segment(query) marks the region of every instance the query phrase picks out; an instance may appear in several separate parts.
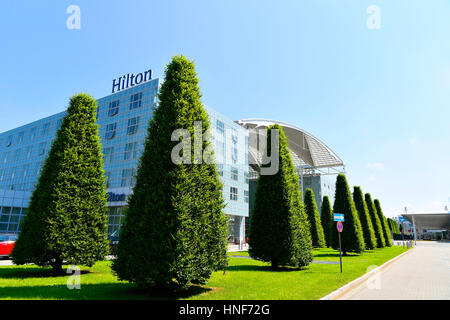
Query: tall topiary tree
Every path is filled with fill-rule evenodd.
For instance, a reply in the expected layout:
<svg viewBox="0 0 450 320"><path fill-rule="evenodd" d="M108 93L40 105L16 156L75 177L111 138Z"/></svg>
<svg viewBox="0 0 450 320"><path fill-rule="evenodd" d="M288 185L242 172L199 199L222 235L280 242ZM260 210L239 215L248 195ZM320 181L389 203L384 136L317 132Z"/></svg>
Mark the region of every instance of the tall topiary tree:
<svg viewBox="0 0 450 320"><path fill-rule="evenodd" d="M388 246L392 246L391 235L388 225L387 221L382 211L379 200L375 198L374 203L376 211L382 225L383 235L385 239L385 245Z"/></svg>
<svg viewBox="0 0 450 320"><path fill-rule="evenodd" d="M308 220L302 205L298 179L288 147L287 139L280 125L276 124L268 128L267 140L268 154L272 155L271 144L273 129L278 130L279 134L279 148L278 152L279 162L279 169L275 175L259 175L255 196L255 202L252 214L250 218L249 237L249 253L251 257L262 261L271 262L272 268L276 268L281 265L299 267L308 265L312 260L312 246Z"/></svg>
<svg viewBox="0 0 450 320"><path fill-rule="evenodd" d="M393 220L389 218L387 218L387 221L389 229L392 235L396 234L396 230L393 223Z"/></svg>
<svg viewBox="0 0 450 320"><path fill-rule="evenodd" d="M332 232L331 227L332 229L334 225L333 223L334 219L333 218L333 214L331 209L331 205L328 196L324 196L323 198L321 210L321 220L325 238L327 248L331 246L331 234Z"/></svg>
<svg viewBox="0 0 450 320"><path fill-rule="evenodd" d="M398 224L395 220L391 219L392 224L395 231L393 232L399 236L401 235L401 232Z"/></svg>
<svg viewBox="0 0 450 320"><path fill-rule="evenodd" d="M204 284L213 271L227 266L227 222L223 210L225 206L221 184L216 166L213 161L202 161L195 152L197 146L212 154L210 140L202 138L210 126L207 114L200 100L201 96L194 64L183 56L175 56L166 67L165 80L161 87L159 97L160 103L149 124L144 150L139 163L133 194L129 198L125 221L121 228L120 239L117 249L117 259L113 261L112 269L119 279L134 282L143 287L167 290L175 290L187 288L192 283ZM189 133L180 141L172 141L173 133ZM176 152L172 160L172 154L181 144L183 148ZM191 136L194 143L194 148L188 140ZM196 129L200 121L202 130Z"/></svg>
<svg viewBox="0 0 450 320"><path fill-rule="evenodd" d="M389 218L387 218L387 222L391 233L394 239L395 240L401 239L400 238L400 231L398 227L398 225L393 219Z"/></svg>
<svg viewBox="0 0 450 320"><path fill-rule="evenodd" d="M396 233L394 232L394 228L392 224L392 220L389 218L387 218L388 225L392 235L393 234Z"/></svg>
<svg viewBox="0 0 450 320"><path fill-rule="evenodd" d="M375 235L377 239L377 247L380 248L386 247L383 229L382 225L377 213L374 205L372 201L370 193L366 193L365 196L365 201L368 208L369 214L371 218L372 224L374 228Z"/></svg>
<svg viewBox="0 0 450 320"><path fill-rule="evenodd" d="M311 238L312 240L312 245L315 247L325 247L326 243L325 242L325 238L323 229L317 207L313 190L309 188L306 188L304 196L304 200L305 210L307 214L310 227Z"/></svg>
<svg viewBox="0 0 450 320"><path fill-rule="evenodd" d="M365 245L363 235L361 224L354 204L351 195L345 175L339 173L336 183L335 200L333 208L333 213L340 213L344 214L343 231L341 234L342 253L345 255L349 252L361 253L365 249ZM335 226L332 230L332 247L335 249L339 249L338 234L337 228Z"/></svg>
<svg viewBox="0 0 450 320"><path fill-rule="evenodd" d="M363 194L359 186L354 186L353 198L360 220L363 232L365 244L367 249L371 250L377 247L377 243L375 234L370 216L368 210L366 203L363 198Z"/></svg>
<svg viewBox="0 0 450 320"><path fill-rule="evenodd" d="M91 266L98 260L103 259L108 252L108 246L106 230L107 213L106 196L102 163L101 145L96 122L97 102L87 94L80 94L71 97L69 107L43 166L39 180L32 194L27 216L23 222L19 236L12 253L12 257L15 264L33 263L42 266L51 266L56 274L61 272L63 260L70 264Z"/></svg>

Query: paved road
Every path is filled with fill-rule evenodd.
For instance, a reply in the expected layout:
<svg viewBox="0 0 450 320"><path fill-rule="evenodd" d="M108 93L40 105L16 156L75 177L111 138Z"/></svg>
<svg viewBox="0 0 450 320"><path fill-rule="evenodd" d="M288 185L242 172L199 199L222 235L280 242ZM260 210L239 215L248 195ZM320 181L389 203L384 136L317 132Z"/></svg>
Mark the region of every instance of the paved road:
<svg viewBox="0 0 450 320"><path fill-rule="evenodd" d="M339 298L342 300L378 300L382 299L391 300L426 300L431 299L442 300L440 299L450 300L450 242L440 242L418 241L417 246L404 256L374 276L374 277L352 289Z"/></svg>

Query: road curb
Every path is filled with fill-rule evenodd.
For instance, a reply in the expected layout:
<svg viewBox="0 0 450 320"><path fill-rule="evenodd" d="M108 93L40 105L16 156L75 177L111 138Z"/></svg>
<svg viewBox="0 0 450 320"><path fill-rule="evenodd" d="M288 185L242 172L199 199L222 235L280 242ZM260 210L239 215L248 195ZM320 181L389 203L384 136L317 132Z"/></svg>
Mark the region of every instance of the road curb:
<svg viewBox="0 0 450 320"><path fill-rule="evenodd" d="M343 295L375 274L382 271L382 270L391 265L405 255L411 252L414 247L386 262L382 265L376 268L356 279L350 282L327 295L318 300L336 300Z"/></svg>

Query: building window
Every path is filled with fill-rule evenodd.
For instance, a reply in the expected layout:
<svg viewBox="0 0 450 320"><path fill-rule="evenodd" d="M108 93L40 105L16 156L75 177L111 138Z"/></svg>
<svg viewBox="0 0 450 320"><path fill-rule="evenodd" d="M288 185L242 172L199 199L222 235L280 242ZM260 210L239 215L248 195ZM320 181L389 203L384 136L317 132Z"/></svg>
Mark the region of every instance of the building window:
<svg viewBox="0 0 450 320"><path fill-rule="evenodd" d="M30 159L32 152L32 146L28 146L26 150L26 159Z"/></svg>
<svg viewBox="0 0 450 320"><path fill-rule="evenodd" d="M40 156L45 154L45 142L43 142L39 144L39 150L38 148L39 152L38 155Z"/></svg>
<svg viewBox="0 0 450 320"><path fill-rule="evenodd" d="M38 176L40 175L40 171L42 164L42 162L38 162L36 163L35 164L35 169L34 167L35 175Z"/></svg>
<svg viewBox="0 0 450 320"><path fill-rule="evenodd" d="M0 219L0 232L5 232L7 231L7 227L9 222L10 216L11 207L3 207L1 212Z"/></svg>
<svg viewBox="0 0 450 320"><path fill-rule="evenodd" d="M238 199L238 189L234 187L230 187L230 200L237 201Z"/></svg>
<svg viewBox="0 0 450 320"><path fill-rule="evenodd" d="M125 187L134 186L135 182L135 169L133 168L129 168L131 169L124 169L122 170L122 174L121 187Z"/></svg>
<svg viewBox="0 0 450 320"><path fill-rule="evenodd" d="M47 135L49 131L50 123L45 123L42 128L41 135L42 136L43 136Z"/></svg>
<svg viewBox="0 0 450 320"><path fill-rule="evenodd" d="M15 178L16 174L16 169L17 171L16 167L12 168L11 171L10 179L12 182Z"/></svg>
<svg viewBox="0 0 450 320"><path fill-rule="evenodd" d="M224 123L222 121L218 120L217 120L216 124L217 130L218 133L222 135L224 135L225 130L224 127Z"/></svg>
<svg viewBox="0 0 450 320"><path fill-rule="evenodd" d="M233 167L231 169L231 179L237 181L238 179L238 169Z"/></svg>
<svg viewBox="0 0 450 320"><path fill-rule="evenodd" d="M30 165L28 164L27 164L23 166L23 177L25 178L27 177L29 173L29 169Z"/></svg>
<svg viewBox="0 0 450 320"><path fill-rule="evenodd" d="M217 141L216 139L215 145L216 143L217 156L217 160L219 163L223 163L224 161L225 147L225 143L222 141Z"/></svg>
<svg viewBox="0 0 450 320"><path fill-rule="evenodd" d="M244 172L245 182L247 184L249 184L249 173L248 172Z"/></svg>
<svg viewBox="0 0 450 320"><path fill-rule="evenodd" d="M119 107L119 101L121 100L117 100L110 102L109 106L108 115L109 116L111 117L116 115L117 113L118 115Z"/></svg>
<svg viewBox="0 0 450 320"><path fill-rule="evenodd" d="M107 221L108 228L107 233L108 231L108 235L110 235L117 231L120 227L123 222L124 217L123 214L123 208L121 207L109 207L108 210L108 223Z"/></svg>
<svg viewBox="0 0 450 320"><path fill-rule="evenodd" d="M109 188L111 183L111 172L105 172L105 184L106 188Z"/></svg>
<svg viewBox="0 0 450 320"><path fill-rule="evenodd" d="M234 128L232 128L232 138L233 142L236 142L237 144L238 138L237 130Z"/></svg>
<svg viewBox="0 0 450 320"><path fill-rule="evenodd" d="M107 125L105 134L105 138L109 140L113 139L115 135L116 127L117 124L116 123L112 123Z"/></svg>
<svg viewBox="0 0 450 320"><path fill-rule="evenodd" d="M137 132L139 123L139 117L135 117L135 118L128 119L127 134L130 135L135 134Z"/></svg>
<svg viewBox="0 0 450 320"><path fill-rule="evenodd" d="M141 92L134 94L130 96L130 106L129 108L130 110L135 109L141 107L142 99L142 92Z"/></svg>
<svg viewBox="0 0 450 320"><path fill-rule="evenodd" d="M104 153L103 151L104 157L104 163L109 163L113 161L114 151L114 147L108 147L104 148Z"/></svg>
<svg viewBox="0 0 450 320"><path fill-rule="evenodd" d="M32 128L30 130L30 140L34 140L34 139L36 135L36 127Z"/></svg>
<svg viewBox="0 0 450 320"><path fill-rule="evenodd" d="M245 203L249 203L249 191L244 190L244 199Z"/></svg>
<svg viewBox="0 0 450 320"><path fill-rule="evenodd" d="M20 157L20 153L21 151L20 149L16 149L14 155L14 161L18 161Z"/></svg>
<svg viewBox="0 0 450 320"><path fill-rule="evenodd" d="M218 171L220 176L223 176L223 164L218 164L217 167L218 167Z"/></svg>
<svg viewBox="0 0 450 320"><path fill-rule="evenodd" d="M233 147L232 158L233 164L236 164L237 163L238 155L238 151L236 146Z"/></svg>
<svg viewBox="0 0 450 320"><path fill-rule="evenodd" d="M24 132L23 131L19 133L18 136L18 143L22 143L23 141L24 136Z"/></svg>
<svg viewBox="0 0 450 320"><path fill-rule="evenodd" d="M8 137L6 141L6 147L10 147L12 145L13 135L12 135L8 136Z"/></svg>
<svg viewBox="0 0 450 320"><path fill-rule="evenodd" d="M7 163L9 159L9 156L10 152L6 152L5 154L4 152L3 159L3 163Z"/></svg>
<svg viewBox="0 0 450 320"><path fill-rule="evenodd" d="M245 139L245 164L248 165L249 163L249 136L246 136Z"/></svg>
<svg viewBox="0 0 450 320"><path fill-rule="evenodd" d="M125 144L124 160L136 159L137 157L137 142L131 142L133 143L129 143Z"/></svg>

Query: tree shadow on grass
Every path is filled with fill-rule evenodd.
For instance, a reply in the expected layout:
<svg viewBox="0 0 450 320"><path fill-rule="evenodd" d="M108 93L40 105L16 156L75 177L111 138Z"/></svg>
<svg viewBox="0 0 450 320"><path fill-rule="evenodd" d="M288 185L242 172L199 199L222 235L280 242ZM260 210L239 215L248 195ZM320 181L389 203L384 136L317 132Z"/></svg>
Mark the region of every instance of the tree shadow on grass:
<svg viewBox="0 0 450 320"><path fill-rule="evenodd" d="M0 267L0 279L10 279L15 278L19 279L34 278L60 277L68 276L74 272L67 273L67 269L63 269L63 273L54 274L51 268L40 267L18 266L14 266L13 268L5 267ZM89 270L80 270L80 275L91 273Z"/></svg>
<svg viewBox="0 0 450 320"><path fill-rule="evenodd" d="M339 252L336 253L316 254L315 253L314 258L325 257L339 258L340 256ZM347 255L342 255L342 257L347 257L345 258L351 257L349 258L357 257L361 257L361 254L351 253L347 253Z"/></svg>
<svg viewBox="0 0 450 320"><path fill-rule="evenodd" d="M35 286L1 287L0 292L0 299L57 299L80 300L166 300L185 299L207 292L212 291L212 289L199 286L192 286L186 290L175 292L162 292L140 289L134 284L126 282L118 283L83 284L83 280L81 280L80 289L69 289L67 285Z"/></svg>
<svg viewBox="0 0 450 320"><path fill-rule="evenodd" d="M197 285L190 285L187 289L175 291L162 290L152 289L148 289L136 288L129 290L134 294L152 299L161 300L165 300L186 299L198 295L208 292L210 292L214 289Z"/></svg>
<svg viewBox="0 0 450 320"><path fill-rule="evenodd" d="M227 267L226 271L256 271L277 272L286 272L299 271L306 270L309 268L307 267L296 268L294 267L280 267L276 269L272 269L269 265L265 266L257 265L233 265L235 266L231 266Z"/></svg>

